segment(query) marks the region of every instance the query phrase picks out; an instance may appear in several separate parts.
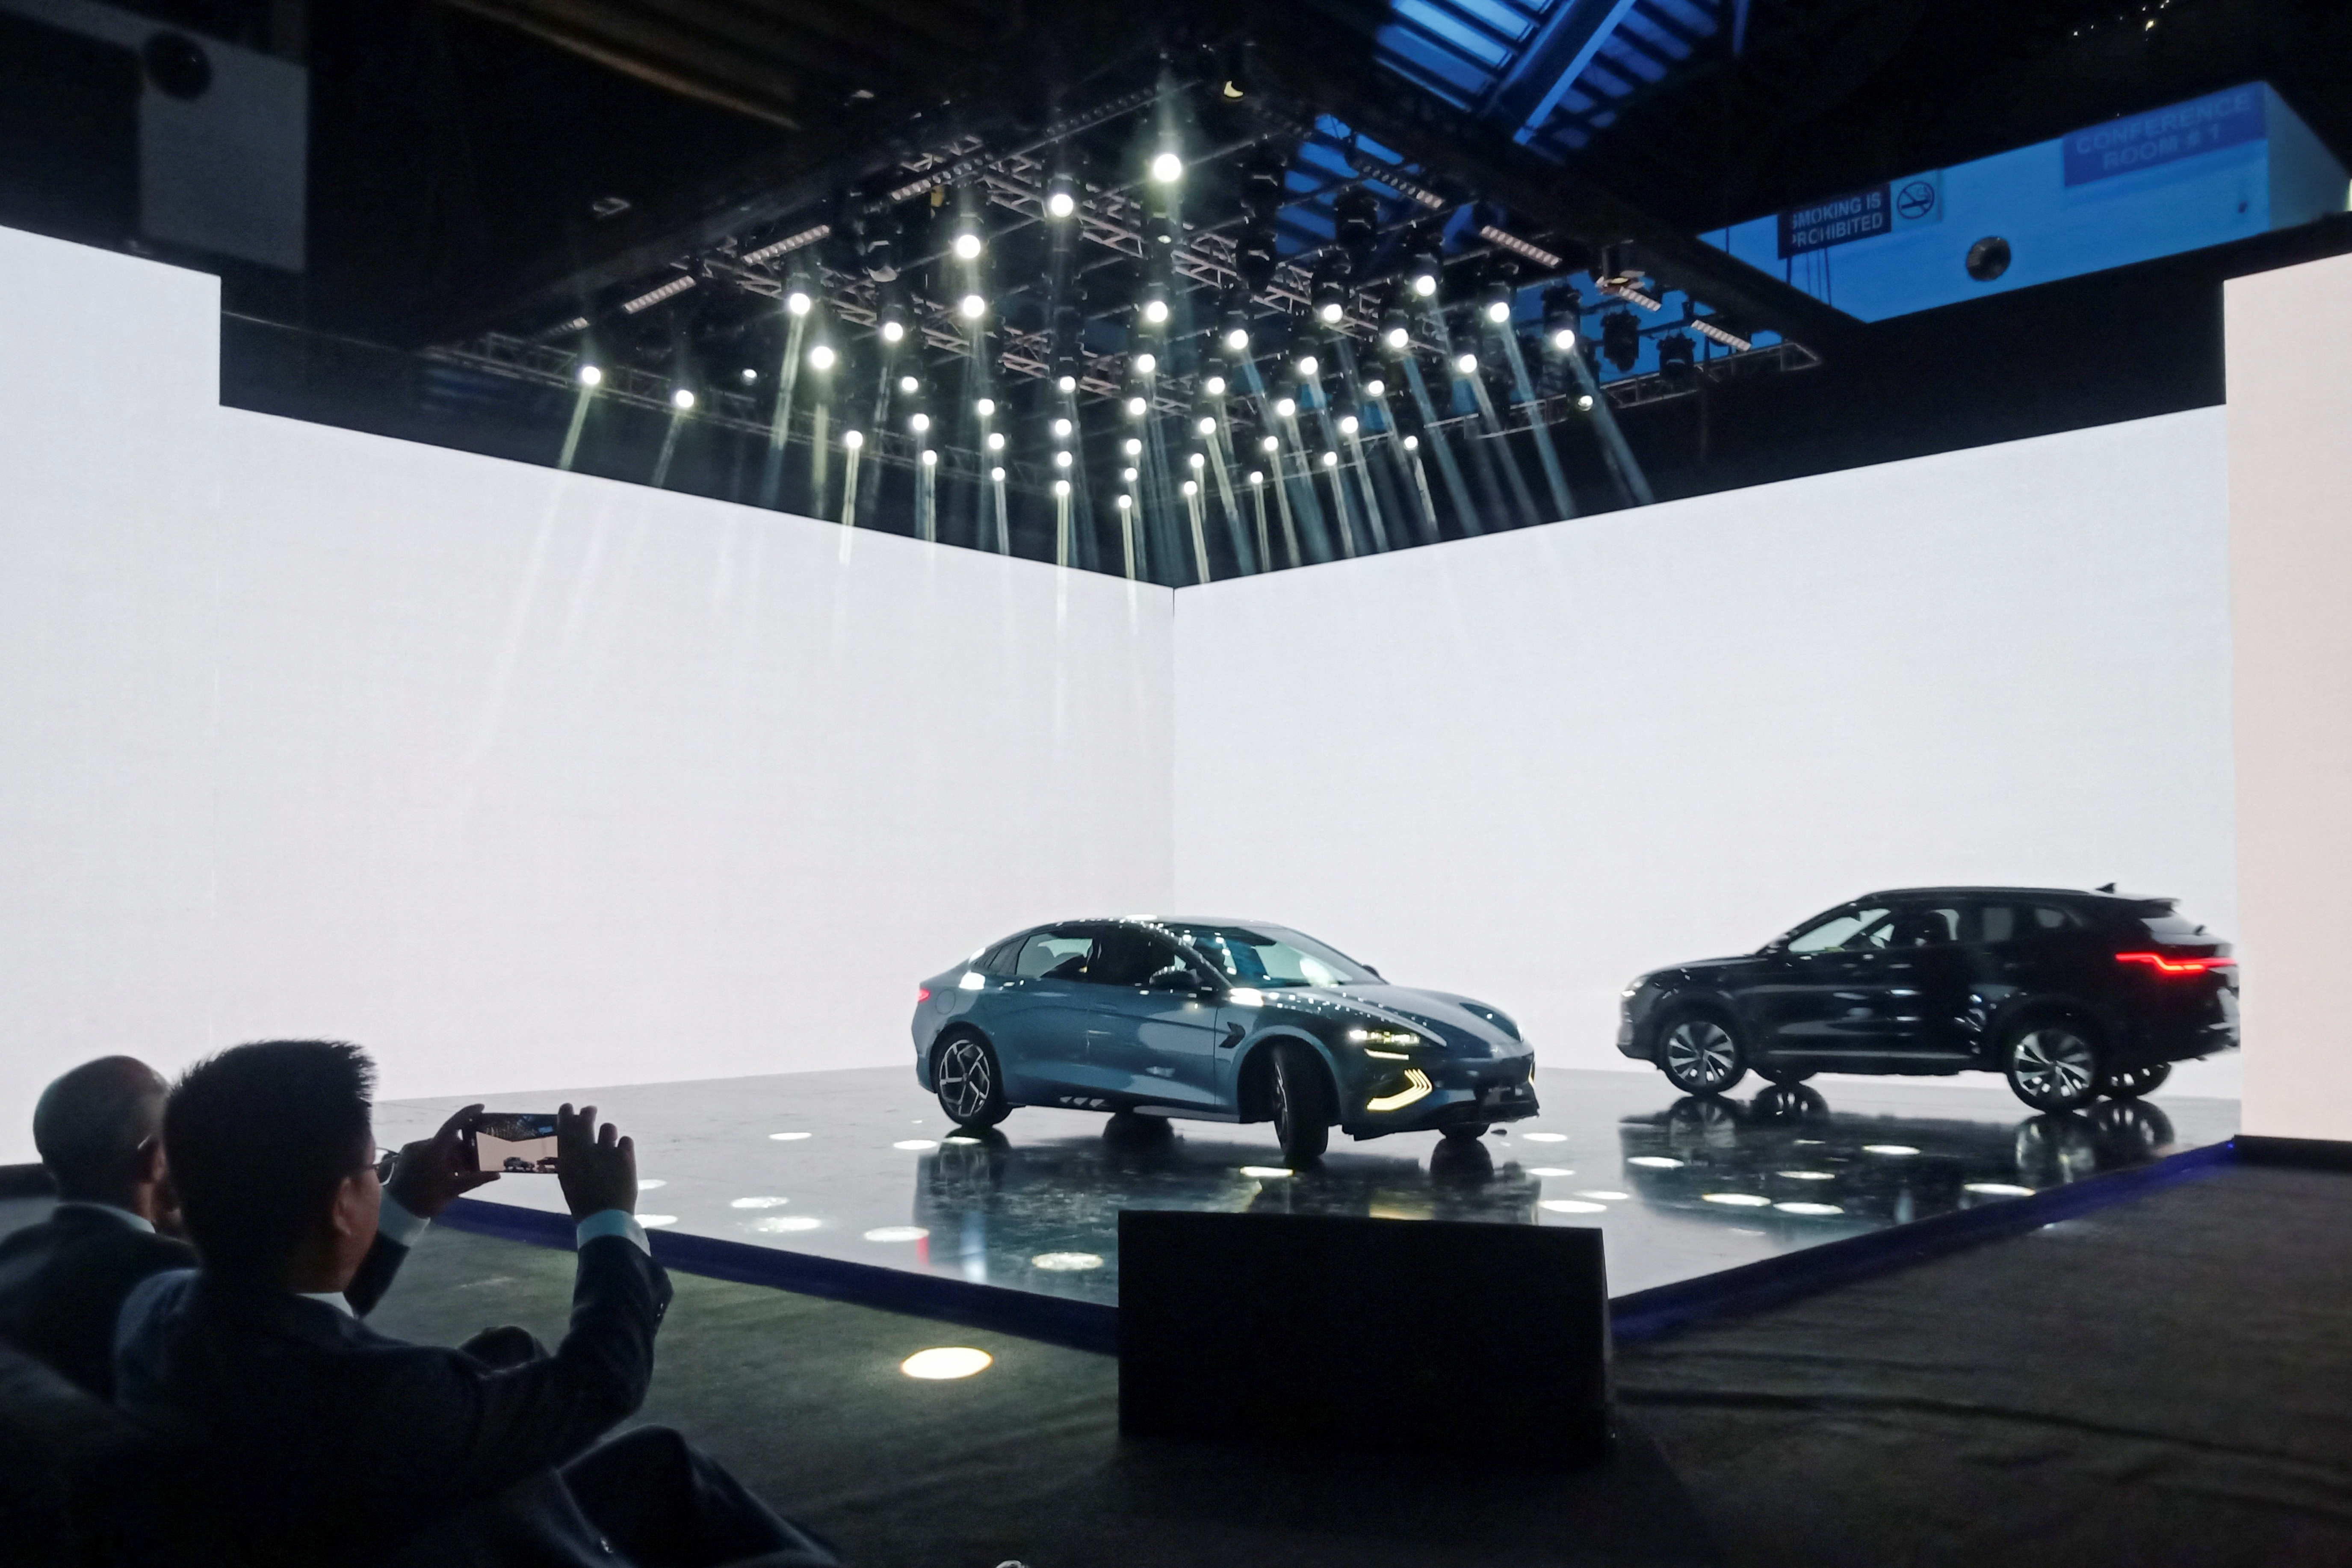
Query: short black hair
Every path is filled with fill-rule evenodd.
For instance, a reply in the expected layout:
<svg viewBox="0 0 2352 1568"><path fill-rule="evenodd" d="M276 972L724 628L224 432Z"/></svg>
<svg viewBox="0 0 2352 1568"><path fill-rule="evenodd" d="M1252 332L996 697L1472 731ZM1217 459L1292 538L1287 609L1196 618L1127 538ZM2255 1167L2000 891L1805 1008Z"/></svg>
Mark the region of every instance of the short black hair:
<svg viewBox="0 0 2352 1568"><path fill-rule="evenodd" d="M160 1131L166 1084L153 1069L134 1058L118 1056L99 1058L75 1068L48 1085L36 1105L33 1126L37 1151L57 1180L60 1197L109 1201L130 1174L134 1155Z"/></svg>
<svg viewBox="0 0 2352 1568"><path fill-rule="evenodd" d="M268 1272L284 1265L327 1207L337 1186L373 1158L371 1100L374 1065L360 1047L329 1040L278 1040L241 1045L217 1053L189 1068L171 1092L164 1114L164 1147L187 1233L207 1267L232 1272Z"/></svg>

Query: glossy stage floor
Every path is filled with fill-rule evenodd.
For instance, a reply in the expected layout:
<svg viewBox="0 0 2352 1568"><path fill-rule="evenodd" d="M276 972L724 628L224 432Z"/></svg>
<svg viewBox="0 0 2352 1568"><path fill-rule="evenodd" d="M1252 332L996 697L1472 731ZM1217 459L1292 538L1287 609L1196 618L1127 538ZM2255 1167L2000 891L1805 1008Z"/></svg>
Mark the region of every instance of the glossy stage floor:
<svg viewBox="0 0 2352 1568"><path fill-rule="evenodd" d="M1873 1230L2017 1198L2232 1137L2237 1101L2190 1098L2105 1103L2069 1115L2032 1115L1991 1077L1931 1083L1847 1078L1783 1090L1752 1082L1726 1100L1682 1098L1655 1073L1542 1069L1537 1081L1545 1114L1464 1147L1422 1133L1357 1143L1339 1136L1318 1168L1285 1170L1269 1126L1175 1122L1025 1107L983 1136L956 1132L905 1068L875 1068L605 1089L571 1088L494 1097L491 1109L551 1111L559 1102L593 1103L635 1139L644 1186L640 1215L649 1228L773 1250L783 1284L800 1258L865 1267L834 1269L821 1294L856 1296L877 1268L906 1274L1108 1305L1117 1302L1117 1213L1128 1206L1330 1214L1601 1226L1612 1295L1622 1296ZM389 1102L378 1108L378 1140L389 1145L423 1134L465 1100ZM562 1205L552 1177L516 1174L481 1190L485 1204L559 1215Z"/></svg>

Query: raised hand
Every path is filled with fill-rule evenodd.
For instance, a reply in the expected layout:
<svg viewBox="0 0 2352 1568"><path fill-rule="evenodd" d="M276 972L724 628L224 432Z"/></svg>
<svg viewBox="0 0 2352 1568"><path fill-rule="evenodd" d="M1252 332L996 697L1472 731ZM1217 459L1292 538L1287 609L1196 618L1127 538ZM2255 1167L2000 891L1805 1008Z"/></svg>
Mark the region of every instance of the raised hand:
<svg viewBox="0 0 2352 1568"><path fill-rule="evenodd" d="M577 1112L567 1103L557 1111L558 1177L572 1217L577 1220L611 1208L633 1214L637 1195L637 1180L633 1140L620 1136L611 1123L596 1126L594 1106L584 1106Z"/></svg>
<svg viewBox="0 0 2352 1568"><path fill-rule="evenodd" d="M456 1197L499 1178L495 1173L476 1172L465 1138L484 1109L478 1103L455 1112L432 1137L409 1143L398 1150L384 1184L387 1194L411 1212L425 1219L437 1216Z"/></svg>

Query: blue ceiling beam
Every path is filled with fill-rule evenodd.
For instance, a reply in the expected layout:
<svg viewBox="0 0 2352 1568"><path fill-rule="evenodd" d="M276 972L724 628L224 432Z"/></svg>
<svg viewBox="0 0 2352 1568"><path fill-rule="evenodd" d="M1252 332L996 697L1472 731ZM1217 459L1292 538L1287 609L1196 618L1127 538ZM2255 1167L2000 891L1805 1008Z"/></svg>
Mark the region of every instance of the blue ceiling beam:
<svg viewBox="0 0 2352 1568"><path fill-rule="evenodd" d="M1635 0L1559 0L1536 36L1492 87L1475 110L1481 118L1511 125L1513 139L1523 145L1532 141L1563 98L1635 4Z"/></svg>

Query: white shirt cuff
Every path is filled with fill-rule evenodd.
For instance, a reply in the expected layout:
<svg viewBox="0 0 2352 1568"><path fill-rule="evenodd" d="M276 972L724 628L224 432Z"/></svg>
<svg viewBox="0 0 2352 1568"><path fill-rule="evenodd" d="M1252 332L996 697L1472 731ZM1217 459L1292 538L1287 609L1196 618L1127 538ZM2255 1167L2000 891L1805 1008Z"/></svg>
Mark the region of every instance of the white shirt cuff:
<svg viewBox="0 0 2352 1568"><path fill-rule="evenodd" d="M641 1251L650 1255L649 1242L642 1226L631 1213L618 1208L613 1208L597 1212L579 1221L575 1232L575 1246L582 1246L601 1237L616 1236L625 1237Z"/></svg>
<svg viewBox="0 0 2352 1568"><path fill-rule="evenodd" d="M381 1199L379 1219L379 1235L403 1247L412 1247L429 1226L431 1220L415 1214L387 1193Z"/></svg>

